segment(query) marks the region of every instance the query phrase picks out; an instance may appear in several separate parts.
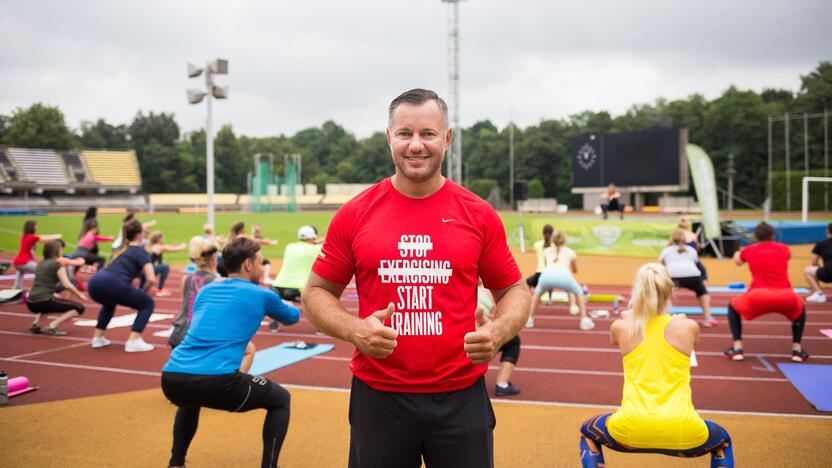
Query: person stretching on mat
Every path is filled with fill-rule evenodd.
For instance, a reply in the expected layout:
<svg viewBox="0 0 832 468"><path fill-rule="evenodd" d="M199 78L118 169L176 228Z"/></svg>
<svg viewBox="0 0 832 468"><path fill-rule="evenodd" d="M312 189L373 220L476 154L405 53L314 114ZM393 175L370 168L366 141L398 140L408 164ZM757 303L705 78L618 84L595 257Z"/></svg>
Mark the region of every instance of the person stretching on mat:
<svg viewBox="0 0 832 468"><path fill-rule="evenodd" d="M145 249L149 253L155 274L159 276L156 295L156 297L166 297L171 295L169 290L164 289L164 285L170 271L170 267L163 262L163 256L165 252L177 252L185 249L186 245L182 243L171 245L164 244L164 237L162 231L155 231L149 237ZM143 286L144 280L143 276L139 287Z"/></svg>
<svg viewBox="0 0 832 468"><path fill-rule="evenodd" d="M500 365L495 383L495 397L511 396L519 394L521 390L513 385L510 380L512 373L519 359L521 344L519 334L502 345L499 350L501 354L500 359ZM474 315L478 316L481 314L486 317L490 317L492 309L494 308L494 300L490 291L484 287L480 278L478 285L477 294L477 309Z"/></svg>
<svg viewBox="0 0 832 468"><path fill-rule="evenodd" d="M161 385L165 396L178 407L174 422L172 451L168 466L175 467L184 466L188 448L197 430L201 406L233 412L242 412L262 408L267 410L262 432L263 444L261 467L276 467L288 426L290 414L290 394L283 387L261 376L254 376L241 372L240 365L247 345L260 326L265 314L288 325L296 323L300 317L299 309L286 303L273 291L259 286L263 272L261 247L252 239L241 237L230 242L223 250L223 258L230 277L226 280L213 282L203 287L196 298L191 326L181 344L174 349L163 369Z"/></svg>
<svg viewBox="0 0 832 468"><path fill-rule="evenodd" d="M111 344L104 335L108 325L114 315L117 305L122 305L136 309L137 313L128 339L125 344L125 352L144 352L153 350L154 346L144 341L141 336L153 312L155 305L154 300L145 292L157 282L149 255L142 246L143 238L143 225L137 220L133 220L123 225L125 244L115 251L108 265L94 274L88 285L89 296L101 305L96 326L91 344L92 348L101 348ZM131 284L133 280L143 274L147 280L141 290Z"/></svg>
<svg viewBox="0 0 832 468"><path fill-rule="evenodd" d="M525 328L534 328L534 316L540 303L541 297L544 292L550 292L554 289L561 289L575 295L581 318L579 326L581 330L591 330L596 326L591 318L587 316L586 300L581 287L573 277L573 273L577 273L577 254L571 249L565 245L566 237L562 231L556 230L553 234L553 244L543 250L546 266L540 277L534 293L531 298L530 315Z"/></svg>
<svg viewBox="0 0 832 468"><path fill-rule="evenodd" d="M37 316L28 329L33 333L44 333L57 336L66 335L65 331L60 330L58 326L67 321L84 313L85 307L80 303L66 299L61 299L55 295L58 284L62 285L63 290L71 293L83 301L87 299L70 281L66 268L58 260L62 255L62 240L52 240L45 244L43 250L44 260L37 265L34 282L27 300L27 308ZM40 325L43 314L62 313L59 317L52 321L44 331Z"/></svg>
<svg viewBox="0 0 832 468"><path fill-rule="evenodd" d="M827 225L826 239L816 243L811 252L811 266L807 267L804 272L806 279L814 293L806 298L806 302L818 303L822 303L826 302L826 297L820 286L819 282L832 283L832 222ZM823 265L819 264L822 259Z"/></svg>
<svg viewBox="0 0 832 468"><path fill-rule="evenodd" d="M86 222L86 231L81 237L75 250L71 255L72 258L84 258L86 265L91 265L96 271L104 267L105 259L96 253L98 250L97 242L102 241L112 242L114 238L110 236L99 236L99 224L96 219L91 219Z"/></svg>
<svg viewBox="0 0 832 468"><path fill-rule="evenodd" d="M38 242L44 243L62 238L62 234L48 235L39 235L35 234L37 227L37 222L32 219L25 221L23 228L23 234L20 239L20 248L12 263L16 271L14 289L18 289L22 288L25 273L34 273L38 264L35 259L35 247Z"/></svg>
<svg viewBox="0 0 832 468"><path fill-rule="evenodd" d="M604 467L603 445L621 452L640 453L654 453L687 458L711 454L711 467L734 467L731 439L726 430L713 422L703 420L692 405L690 379L690 356L699 337L699 328L694 320L667 314L673 283L665 267L655 262L643 266L638 270L633 286L629 310L623 312L610 328L611 343L619 347L623 356L624 384L620 408L614 412L595 416L585 421L581 428L580 451L582 468Z"/></svg>
<svg viewBox="0 0 832 468"><path fill-rule="evenodd" d="M620 219L623 219L624 213L624 207L619 202L621 195L614 183L610 183L606 191L601 194L601 198L607 202L601 204L601 208L603 213L603 219L607 220L609 211L620 211Z"/></svg>
<svg viewBox="0 0 832 468"><path fill-rule="evenodd" d="M699 270L696 265L699 258L695 250L685 243L685 231L681 229L675 229L671 237L671 245L663 249L659 257L660 262L667 268L675 286L691 290L696 294L699 304L703 311L703 326L709 328L717 325L717 320L712 317L710 310L710 298Z"/></svg>
<svg viewBox="0 0 832 468"><path fill-rule="evenodd" d="M696 234L690 230L690 225L689 220L685 217L680 217L678 221L677 228L683 230L684 234L684 244L690 246L698 254L700 250L699 241ZM703 281L707 282L708 278L706 267L701 263L701 259L697 259L696 265L700 272ZM673 240L671 239L668 243L668 245L673 245Z"/></svg>
<svg viewBox="0 0 832 468"><path fill-rule="evenodd" d="M802 347L801 340L806 320L805 307L801 298L794 292L788 277L788 262L792 253L787 245L774 241L774 228L766 222L761 222L755 227L753 236L756 243L745 247L734 254L733 258L736 264L740 266L747 262L752 276L752 282L747 292L732 298L728 307L728 318L734 342L732 347L723 353L736 362L744 359L741 336L742 330L742 319L753 320L759 316L768 313L777 313L783 315L791 322L792 334L792 362L802 362L808 359L809 355Z"/></svg>

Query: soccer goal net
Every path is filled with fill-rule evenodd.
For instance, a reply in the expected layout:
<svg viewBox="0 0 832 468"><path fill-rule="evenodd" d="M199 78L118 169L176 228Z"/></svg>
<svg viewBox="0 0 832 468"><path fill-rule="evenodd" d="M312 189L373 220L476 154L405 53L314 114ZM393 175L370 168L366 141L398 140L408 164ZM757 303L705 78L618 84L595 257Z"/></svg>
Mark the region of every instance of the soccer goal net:
<svg viewBox="0 0 832 468"><path fill-rule="evenodd" d="M832 177L818 177L808 176L802 178L802 218L801 218L804 223L808 221L809 201L809 184L813 182L819 182L832 183Z"/></svg>

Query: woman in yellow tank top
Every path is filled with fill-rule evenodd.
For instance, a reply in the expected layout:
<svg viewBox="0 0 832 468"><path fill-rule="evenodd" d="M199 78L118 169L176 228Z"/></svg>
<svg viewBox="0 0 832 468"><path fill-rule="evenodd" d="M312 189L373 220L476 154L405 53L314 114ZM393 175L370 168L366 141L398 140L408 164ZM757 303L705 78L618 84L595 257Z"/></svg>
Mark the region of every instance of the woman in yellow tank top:
<svg viewBox="0 0 832 468"><path fill-rule="evenodd" d="M586 421L581 428L581 459L583 468L604 466L602 446L624 452L655 453L681 457L696 457L711 453L711 468L734 466L731 440L724 428L701 418L692 405L690 382L690 355L698 338L699 328L694 320L667 315L673 284L664 266L652 262L641 267L636 275L629 310L611 325L611 342L619 347L623 353L624 383L621 406L616 412L596 416Z"/></svg>

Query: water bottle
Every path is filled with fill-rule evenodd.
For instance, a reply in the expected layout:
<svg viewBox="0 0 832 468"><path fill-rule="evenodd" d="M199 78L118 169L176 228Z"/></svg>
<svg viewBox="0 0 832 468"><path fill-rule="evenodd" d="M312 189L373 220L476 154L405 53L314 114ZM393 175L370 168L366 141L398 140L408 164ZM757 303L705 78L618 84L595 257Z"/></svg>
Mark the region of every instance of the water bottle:
<svg viewBox="0 0 832 468"><path fill-rule="evenodd" d="M8 377L6 371L0 369L0 404L4 405L8 403Z"/></svg>

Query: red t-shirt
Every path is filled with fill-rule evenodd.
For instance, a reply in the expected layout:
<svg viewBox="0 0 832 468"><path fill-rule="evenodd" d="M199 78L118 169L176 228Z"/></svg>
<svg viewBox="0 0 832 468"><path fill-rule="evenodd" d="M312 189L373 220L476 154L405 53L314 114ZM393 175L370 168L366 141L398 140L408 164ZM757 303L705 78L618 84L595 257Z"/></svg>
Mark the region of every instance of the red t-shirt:
<svg viewBox="0 0 832 468"><path fill-rule="evenodd" d="M382 391L424 393L453 391L471 386L488 369L486 364L476 365L464 354L464 334L475 330L478 275L486 287L493 290L505 288L519 280L521 276L517 265L508 248L503 224L494 210L480 198L449 179L438 192L425 199L412 199L399 193L388 178L361 193L346 204L336 213L328 229L322 251L311 269L318 275L337 284L347 284L354 275L359 299L359 316L363 318L393 302L397 310L384 324L399 331L396 349L386 359L376 360L355 350L350 367L355 376L373 388Z"/></svg>
<svg viewBox="0 0 832 468"><path fill-rule="evenodd" d="M770 242L760 242L745 247L741 250L740 259L748 263L752 276L752 280L749 290L757 288L783 288L792 289L788 276L788 263L791 254L789 249L784 243Z"/></svg>
<svg viewBox="0 0 832 468"><path fill-rule="evenodd" d="M30 261L34 261L35 251L35 246L40 238L40 236L33 234L25 234L20 241L20 249L17 255L13 260L13 265L24 265Z"/></svg>

